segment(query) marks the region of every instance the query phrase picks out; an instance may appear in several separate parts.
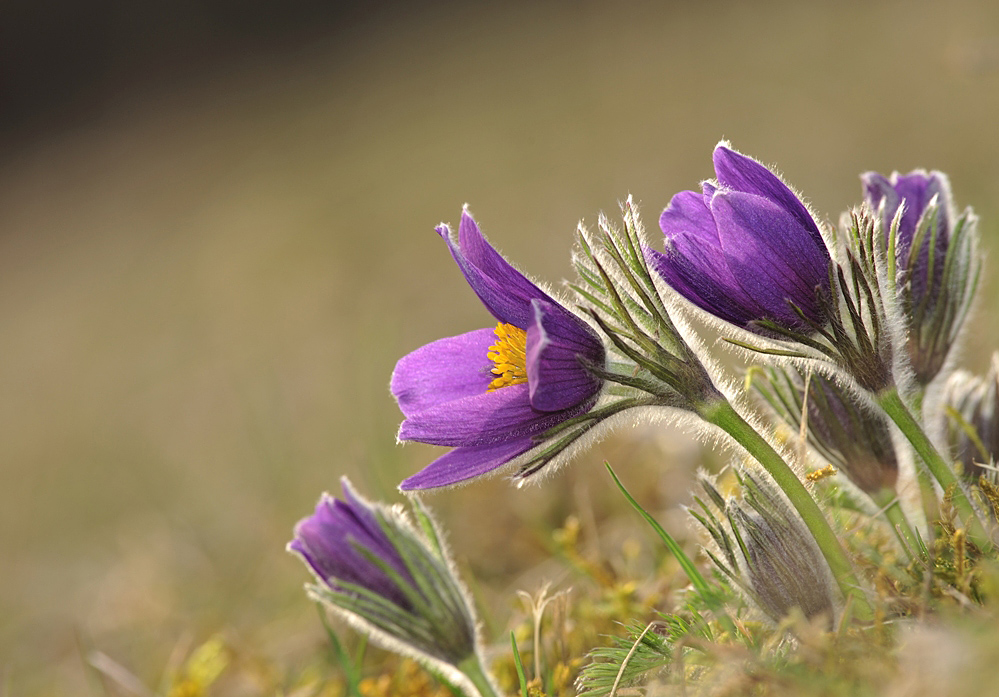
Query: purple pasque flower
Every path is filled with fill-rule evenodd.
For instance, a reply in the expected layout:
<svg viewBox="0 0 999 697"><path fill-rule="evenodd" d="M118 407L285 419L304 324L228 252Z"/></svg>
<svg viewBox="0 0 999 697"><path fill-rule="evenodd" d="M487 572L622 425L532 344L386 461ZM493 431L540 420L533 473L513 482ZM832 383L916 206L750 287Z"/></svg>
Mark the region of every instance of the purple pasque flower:
<svg viewBox="0 0 999 697"><path fill-rule="evenodd" d="M343 500L336 500L324 493L313 515L300 521L287 548L301 557L314 572L319 582L308 587L308 594L386 648L410 656L448 674L448 666L458 668L469 658L478 655L475 613L455 573L435 522L417 499L412 507L420 522L421 535L399 508L368 502L356 494L346 478L342 478Z"/></svg>
<svg viewBox="0 0 999 697"><path fill-rule="evenodd" d="M756 322L767 319L788 330L809 331L809 326L795 310L796 306L807 320L821 326L826 320L819 294L828 290L830 256L816 221L796 194L772 171L755 160L734 151L724 141L715 148L713 159L717 180L703 182L701 192L685 191L675 195L659 220L666 239L665 253L647 250L650 262L671 287L696 305L722 319L747 329L756 329Z"/></svg>
<svg viewBox="0 0 999 697"><path fill-rule="evenodd" d="M410 609L410 603L396 581L381 567L360 550L365 550L399 574L402 579L413 584L413 579L398 551L386 535L375 513L375 509L356 494L345 477L341 482L344 500L337 500L324 492L313 515L302 520L295 527L294 538L288 545L288 549L300 555L324 584L335 590L340 590L342 583L360 586L390 601L402 609Z"/></svg>
<svg viewBox="0 0 999 697"><path fill-rule="evenodd" d="M896 262L899 272L906 274L910 282L913 301L918 304L925 299L933 303L940 291L945 258L952 230L952 202L949 181L945 174L937 171L928 172L919 168L905 175L893 172L889 179L876 172L867 172L861 176L865 197L875 211L881 210L886 237L900 207L902 212L896 237ZM927 223L935 225L935 237L933 227L928 227L916 256L912 259L912 246L920 226ZM934 221L922 220L927 212L936 216ZM932 270L930 266L930 247L934 249ZM932 211L927 210L935 198L935 205Z"/></svg>
<svg viewBox="0 0 999 697"><path fill-rule="evenodd" d="M592 329L522 275L488 244L470 214L464 210L456 239L445 224L437 228L469 285L497 321L499 325L437 340L403 357L395 367L390 387L405 417L397 438L455 448L400 484L403 491L450 485L491 471L539 445L546 431L591 409L603 384L587 369L588 365L603 366L605 355L604 345Z"/></svg>

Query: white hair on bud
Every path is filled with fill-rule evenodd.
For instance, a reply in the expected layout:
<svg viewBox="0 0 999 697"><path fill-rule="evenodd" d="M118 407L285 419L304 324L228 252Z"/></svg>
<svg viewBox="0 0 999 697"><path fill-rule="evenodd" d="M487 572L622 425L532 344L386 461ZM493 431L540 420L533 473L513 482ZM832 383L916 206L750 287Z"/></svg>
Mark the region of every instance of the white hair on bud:
<svg viewBox="0 0 999 697"><path fill-rule="evenodd" d="M314 601L321 603L326 610L338 617L353 629L368 636L376 644L382 648L413 660L427 668L431 672L442 676L447 680L462 689L464 694L479 697L483 696L468 677L456 667L439 658L423 652L372 624L350 611L324 602L321 591L308 583L306 589L308 597ZM487 671L486 677L492 684L494 680ZM476 658L481 661L482 657L478 655L479 650L476 644ZM494 683L494 688L499 695L499 689Z"/></svg>

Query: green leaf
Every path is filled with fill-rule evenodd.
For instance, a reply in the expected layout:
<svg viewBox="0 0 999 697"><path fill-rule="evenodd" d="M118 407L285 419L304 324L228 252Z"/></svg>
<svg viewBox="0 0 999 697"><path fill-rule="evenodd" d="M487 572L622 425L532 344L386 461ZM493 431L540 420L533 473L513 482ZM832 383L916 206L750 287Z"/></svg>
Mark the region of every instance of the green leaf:
<svg viewBox="0 0 999 697"><path fill-rule="evenodd" d="M529 697L528 693L527 682L524 669L514 633L515 632L510 633L514 661L520 686L521 693L521 697Z"/></svg>

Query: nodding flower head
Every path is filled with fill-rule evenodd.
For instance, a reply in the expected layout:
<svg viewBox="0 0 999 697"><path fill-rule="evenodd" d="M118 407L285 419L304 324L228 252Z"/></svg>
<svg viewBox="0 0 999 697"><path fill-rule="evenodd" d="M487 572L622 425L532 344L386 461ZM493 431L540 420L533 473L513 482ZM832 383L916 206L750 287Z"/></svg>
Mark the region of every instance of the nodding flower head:
<svg viewBox="0 0 999 697"><path fill-rule="evenodd" d="M895 491L899 467L889 424L884 416L876 412L853 392L822 375L813 373L807 378L794 369L773 368L765 371L754 371L754 387L792 429L798 429L802 423L802 411L807 410L805 422L808 442L820 456L846 475L855 486L874 498L884 490Z"/></svg>
<svg viewBox="0 0 999 697"><path fill-rule="evenodd" d="M792 331L811 331L811 324L822 325L826 321L820 295L828 290L830 256L815 219L795 193L770 169L721 143L713 153L716 180L703 182L701 191L685 191L675 195L659 220L665 239L665 253L649 250L651 263L665 281L688 300L717 317L744 328L759 330L758 322L765 319Z"/></svg>
<svg viewBox="0 0 999 697"><path fill-rule="evenodd" d="M591 327L544 292L514 268L488 244L470 214L464 210L456 237L446 225L437 228L469 285L498 323L494 328L485 328L433 342L400 359L392 376L391 389L405 417L398 438L454 448L400 485L403 490L432 488L453 484L498 469L541 443L545 432L588 411L595 403L603 384L586 366L603 367L606 355L602 342Z"/></svg>

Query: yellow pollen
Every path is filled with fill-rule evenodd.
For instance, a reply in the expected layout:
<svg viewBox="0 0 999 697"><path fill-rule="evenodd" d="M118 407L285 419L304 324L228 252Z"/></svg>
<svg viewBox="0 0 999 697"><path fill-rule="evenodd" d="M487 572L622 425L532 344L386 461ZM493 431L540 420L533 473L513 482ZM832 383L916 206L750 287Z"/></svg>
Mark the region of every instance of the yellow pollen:
<svg viewBox="0 0 999 697"><path fill-rule="evenodd" d="M828 465L823 468L809 472L806 476L806 480L810 482L816 482L820 480L834 475L837 470L832 465Z"/></svg>
<svg viewBox="0 0 999 697"><path fill-rule="evenodd" d="M526 361L526 331L512 325L500 322L494 330L497 340L489 349L487 356L494 364L491 373L496 376L488 386L487 391L492 391L508 386L527 382Z"/></svg>

